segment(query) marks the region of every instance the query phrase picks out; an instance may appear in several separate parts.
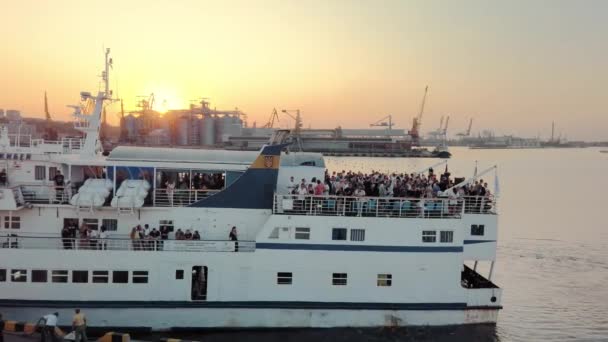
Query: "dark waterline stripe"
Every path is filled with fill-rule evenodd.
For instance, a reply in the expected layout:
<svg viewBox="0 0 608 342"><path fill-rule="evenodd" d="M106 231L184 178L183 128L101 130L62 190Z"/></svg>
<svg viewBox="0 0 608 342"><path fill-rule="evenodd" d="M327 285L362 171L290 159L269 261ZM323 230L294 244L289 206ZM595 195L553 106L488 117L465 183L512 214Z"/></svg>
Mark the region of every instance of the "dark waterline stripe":
<svg viewBox="0 0 608 342"><path fill-rule="evenodd" d="M339 310L448 310L482 309L497 310L503 306L469 306L465 303L460 302L450 303L385 303L363 302L311 302L289 301L177 301L80 301L46 300L14 300L6 299L0 301L0 307L58 308L120 308L124 309L151 308L208 308L227 309L231 308L246 309L316 309Z"/></svg>
<svg viewBox="0 0 608 342"><path fill-rule="evenodd" d="M371 245L348 245L326 244L312 244L290 243L256 243L256 249L290 250L313 250L336 251L351 251L374 252L433 252L440 253L445 252L450 253L463 252L463 246L442 246L438 247L424 246L393 246Z"/></svg>

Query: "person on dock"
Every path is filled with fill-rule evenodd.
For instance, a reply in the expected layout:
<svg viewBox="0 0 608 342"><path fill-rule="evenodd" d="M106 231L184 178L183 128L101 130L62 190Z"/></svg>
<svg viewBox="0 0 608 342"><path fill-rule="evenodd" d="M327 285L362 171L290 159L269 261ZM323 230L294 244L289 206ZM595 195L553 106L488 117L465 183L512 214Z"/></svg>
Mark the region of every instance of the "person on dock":
<svg viewBox="0 0 608 342"><path fill-rule="evenodd" d="M75 332L75 342L87 342L86 327L87 320L84 314L79 309L75 309L75 315L73 316L72 327Z"/></svg>
<svg viewBox="0 0 608 342"><path fill-rule="evenodd" d="M45 325L43 330L41 334L41 342L46 342L48 338L53 342L59 342L56 334L55 329L57 325L59 313L55 311L55 313L43 316L44 321Z"/></svg>

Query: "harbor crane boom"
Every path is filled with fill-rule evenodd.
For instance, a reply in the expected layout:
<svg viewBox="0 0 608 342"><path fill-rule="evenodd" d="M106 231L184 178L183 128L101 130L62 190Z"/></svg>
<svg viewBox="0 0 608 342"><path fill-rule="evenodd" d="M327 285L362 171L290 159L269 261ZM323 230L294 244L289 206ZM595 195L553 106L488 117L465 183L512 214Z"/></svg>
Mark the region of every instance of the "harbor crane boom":
<svg viewBox="0 0 608 342"><path fill-rule="evenodd" d="M273 128L274 126L275 118L278 124L279 120L280 122L279 117L276 108L273 108L273 110L270 118L268 121L262 128Z"/></svg>
<svg viewBox="0 0 608 342"><path fill-rule="evenodd" d="M464 132L457 133L456 136L463 137L469 137L471 133L472 126L473 120L473 118L471 118L469 122L469 124L467 130Z"/></svg>
<svg viewBox="0 0 608 342"><path fill-rule="evenodd" d="M424 111L426 99L428 91L428 84L425 88L425 89L420 108L420 110L417 117L416 116L413 120L412 128L409 133L412 139L412 145L415 146L419 146L420 144L420 132L421 122Z"/></svg>
<svg viewBox="0 0 608 342"><path fill-rule="evenodd" d="M392 121L392 115L388 115L375 122L370 124L370 127L388 127L388 130L391 131L394 124Z"/></svg>

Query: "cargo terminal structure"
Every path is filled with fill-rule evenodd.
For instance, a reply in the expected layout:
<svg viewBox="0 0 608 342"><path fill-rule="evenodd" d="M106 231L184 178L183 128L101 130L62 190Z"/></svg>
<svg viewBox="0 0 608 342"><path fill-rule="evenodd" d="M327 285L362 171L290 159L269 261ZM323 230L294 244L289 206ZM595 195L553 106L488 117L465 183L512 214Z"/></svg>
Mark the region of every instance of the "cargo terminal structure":
<svg viewBox="0 0 608 342"><path fill-rule="evenodd" d="M237 108L230 110L219 110L211 107L209 102L203 99L199 105L191 105L189 109L171 110L164 114L153 110L154 98L152 95L139 101L139 109L125 114L121 111L121 128L120 143L150 146L178 146L257 151L266 143L276 129L274 125L274 118L278 119L276 108L269 122L259 127L255 123L251 128L247 124L247 115ZM328 155L399 157L431 157L448 158L450 155L445 145L431 150L420 147L418 136L419 118L414 119L412 130L394 129L390 116L371 125L370 129L344 129L340 127L329 129L306 129L302 127L302 121L299 110L290 111L282 110L296 122L291 130L292 149L296 151L319 152Z"/></svg>

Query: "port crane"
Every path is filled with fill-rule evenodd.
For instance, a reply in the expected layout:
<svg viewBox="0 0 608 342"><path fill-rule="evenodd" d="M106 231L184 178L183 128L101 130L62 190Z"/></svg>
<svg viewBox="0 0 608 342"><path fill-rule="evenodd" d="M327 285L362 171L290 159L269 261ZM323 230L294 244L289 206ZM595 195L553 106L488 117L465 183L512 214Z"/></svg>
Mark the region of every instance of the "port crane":
<svg viewBox="0 0 608 342"><path fill-rule="evenodd" d="M425 106L426 99L428 91L428 84L425 89L421 104L420 109L418 116L413 119L412 127L409 133L412 140L412 146L420 146L420 129Z"/></svg>
<svg viewBox="0 0 608 342"><path fill-rule="evenodd" d="M276 120L278 124L279 120L280 122L279 117L276 108L273 108L273 110L271 114L271 116L266 124L261 127L264 128L273 128L275 120Z"/></svg>
<svg viewBox="0 0 608 342"><path fill-rule="evenodd" d="M456 136L461 137L469 137L471 133L472 124L473 122L473 118L471 118L469 122L469 124L467 130L464 132L457 133Z"/></svg>
<svg viewBox="0 0 608 342"><path fill-rule="evenodd" d="M391 131L394 124L392 120L392 115L388 115L375 122L370 124L370 127L388 127L388 130Z"/></svg>
<svg viewBox="0 0 608 342"><path fill-rule="evenodd" d="M45 90L44 96L44 100L45 122L45 139L49 140L53 140L53 141L58 139L58 134L56 130L52 127L52 121L48 106L48 102L47 93Z"/></svg>
<svg viewBox="0 0 608 342"><path fill-rule="evenodd" d="M294 128L292 132L292 136L295 140L297 147L298 145L299 151L303 151L301 137L301 133L302 127L303 125L301 116L300 111L299 109L283 109L282 112L283 113L287 115L295 121Z"/></svg>

